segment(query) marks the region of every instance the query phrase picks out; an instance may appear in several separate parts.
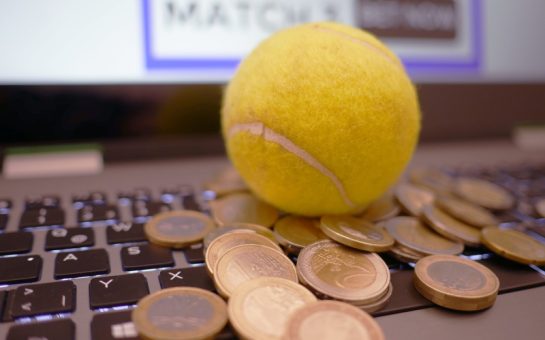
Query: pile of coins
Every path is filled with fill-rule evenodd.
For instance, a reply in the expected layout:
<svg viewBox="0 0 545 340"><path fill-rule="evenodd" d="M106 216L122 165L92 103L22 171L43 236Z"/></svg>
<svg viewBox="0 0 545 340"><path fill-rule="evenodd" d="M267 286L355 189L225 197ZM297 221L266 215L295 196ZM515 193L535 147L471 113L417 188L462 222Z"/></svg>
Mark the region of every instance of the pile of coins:
<svg viewBox="0 0 545 340"><path fill-rule="evenodd" d="M209 207L208 213L174 211L158 214L146 224L145 231L150 242L166 247L179 248L202 242L205 256L205 265L219 295L195 288L180 288L161 290L143 299L133 313L133 320L141 335L147 338L200 338L213 337L229 323L239 337L251 339L315 339L330 334L332 338L341 339L360 334L357 338L384 339L383 332L368 313L380 310L387 304L393 292L389 269L382 257L390 256L415 267L414 286L424 297L445 308L468 311L489 308L494 303L500 284L496 276L484 266L458 256L466 248L485 247L503 257L524 264L545 264L545 246L521 231L500 228L496 213L515 205L514 197L500 186L477 178L451 176L436 169L417 169L410 172L408 182L401 183L369 206L367 210L356 216L325 216L313 218L283 214L273 207L254 197L234 170L230 169L205 185L205 206ZM194 307L178 311L177 301ZM165 320L176 320L175 324L165 324ZM538 203L536 211L543 208L544 203Z"/></svg>

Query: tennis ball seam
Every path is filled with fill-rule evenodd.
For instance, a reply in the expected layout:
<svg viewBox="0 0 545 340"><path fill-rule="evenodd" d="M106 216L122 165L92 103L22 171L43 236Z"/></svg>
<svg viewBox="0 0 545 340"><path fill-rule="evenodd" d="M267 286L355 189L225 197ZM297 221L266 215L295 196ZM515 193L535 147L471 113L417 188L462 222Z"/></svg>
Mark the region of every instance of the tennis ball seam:
<svg viewBox="0 0 545 340"><path fill-rule="evenodd" d="M346 39L356 43L369 49L372 50L386 58L390 62L397 66L401 66L398 60L393 57L385 52L377 46L368 41L356 38L347 34L343 32L339 31L326 27L318 25L315 25L311 28L317 30L333 35L336 35L344 39Z"/></svg>
<svg viewBox="0 0 545 340"><path fill-rule="evenodd" d="M283 135L266 126L262 122L243 123L238 123L229 127L227 134L228 139L241 132L246 132L256 136L260 136L266 141L272 142L279 145L285 149L285 150L294 155L329 179L337 190L341 198L348 207L355 208L356 204L349 198L344 186L338 177L329 169L308 152Z"/></svg>

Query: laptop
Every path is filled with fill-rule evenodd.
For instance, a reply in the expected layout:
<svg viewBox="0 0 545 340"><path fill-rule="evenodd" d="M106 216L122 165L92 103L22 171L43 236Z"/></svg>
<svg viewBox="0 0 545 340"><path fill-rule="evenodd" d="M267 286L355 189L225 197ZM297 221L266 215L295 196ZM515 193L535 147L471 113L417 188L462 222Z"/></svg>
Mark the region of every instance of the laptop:
<svg viewBox="0 0 545 340"><path fill-rule="evenodd" d="M521 36L538 38L543 29L545 8L540 3L525 7L505 1L391 1L255 1L246 3L202 1L141 1L78 3L3 4L0 13L0 41L4 49L0 58L0 98L2 174L0 181L0 266L8 269L0 284L0 338L49 339L138 339L130 314L141 297L171 286L192 286L214 290L205 268L202 243L180 250L159 249L148 243L143 232L144 223L160 211L187 209L209 213L209 194L204 185L229 166L219 131L219 110L223 89L243 55L261 39L281 28L306 20L335 20L364 27L381 36L400 55L419 90L423 114L421 142L408 169L430 166L491 180L501 176L501 183L534 188L533 197L545 196L543 167L545 160L539 137L530 139L523 125L512 138L515 124L544 121L545 70L541 64L545 50ZM456 312L435 306L414 290L412 266L388 259L394 291L388 305L373 314L388 339L542 339L545 291L545 273L542 267L519 265L482 250L462 256L483 263L500 278L500 293L493 307L481 312ZM544 219L520 207L501 217L506 226L520 226L535 239L545 242ZM418 19L433 18L435 13L445 20L429 29L410 24L408 13L419 7L432 10ZM502 22L516 20L517 30L509 35ZM230 339L236 336L227 328L217 338ZM528 51L513 59L511 48Z"/></svg>

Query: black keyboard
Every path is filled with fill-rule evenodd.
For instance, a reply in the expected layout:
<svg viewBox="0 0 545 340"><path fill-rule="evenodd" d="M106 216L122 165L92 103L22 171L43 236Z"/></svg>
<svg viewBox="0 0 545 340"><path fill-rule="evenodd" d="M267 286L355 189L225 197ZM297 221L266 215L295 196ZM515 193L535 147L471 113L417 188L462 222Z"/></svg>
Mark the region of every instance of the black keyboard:
<svg viewBox="0 0 545 340"><path fill-rule="evenodd" d="M8 327L7 339L41 338L46 339L74 339L77 334L88 334L91 339L138 339L137 334L131 321L130 313L140 298L159 289L177 286L192 286L214 291L214 286L205 269L202 243L180 250L172 250L148 244L142 227L153 214L173 209L185 209L206 211L203 196L187 186L179 186L174 189L158 190L162 194L154 196L151 189L136 188L118 192L115 197L108 197L106 193L99 191L73 193L69 206L77 224L65 225L66 205L56 194L28 198L23 202L15 202L9 197L0 198L0 238L0 327ZM532 207L536 200L545 197L545 167L518 167L497 169L445 169L452 176L475 176L489 180L506 188L516 197L518 203L512 210L498 214L502 223L524 231L545 241L545 218L538 216ZM519 265L500 258L483 248L467 248L463 255L481 262L497 274L501 281L500 293L545 285L545 278L542 267ZM391 271L391 280L394 287L392 298L385 308L373 314L377 316L429 307L433 304L417 293L412 284L412 266L381 253ZM219 337L223 339L235 338L227 328ZM24 207L18 216L11 212L14 204ZM5 232L8 221L16 221L17 227Z"/></svg>

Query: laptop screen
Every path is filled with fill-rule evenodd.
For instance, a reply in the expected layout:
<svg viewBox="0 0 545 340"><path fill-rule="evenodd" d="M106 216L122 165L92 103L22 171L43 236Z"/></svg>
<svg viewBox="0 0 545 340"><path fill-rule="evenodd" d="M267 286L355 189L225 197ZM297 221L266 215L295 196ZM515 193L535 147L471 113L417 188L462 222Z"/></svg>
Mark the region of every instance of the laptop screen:
<svg viewBox="0 0 545 340"><path fill-rule="evenodd" d="M483 84L493 86L501 84L545 83L545 46L542 35L545 30L545 1L478 0L149 0L55 1L5 1L0 4L0 114L9 128L0 134L0 145L6 144L203 133L217 133L219 129L219 111L223 87L233 75L240 60L269 35L283 28L309 21L336 21L361 27L374 33L399 55L411 77L422 88L423 108L432 121L435 109L426 109L426 91L445 84Z"/></svg>

